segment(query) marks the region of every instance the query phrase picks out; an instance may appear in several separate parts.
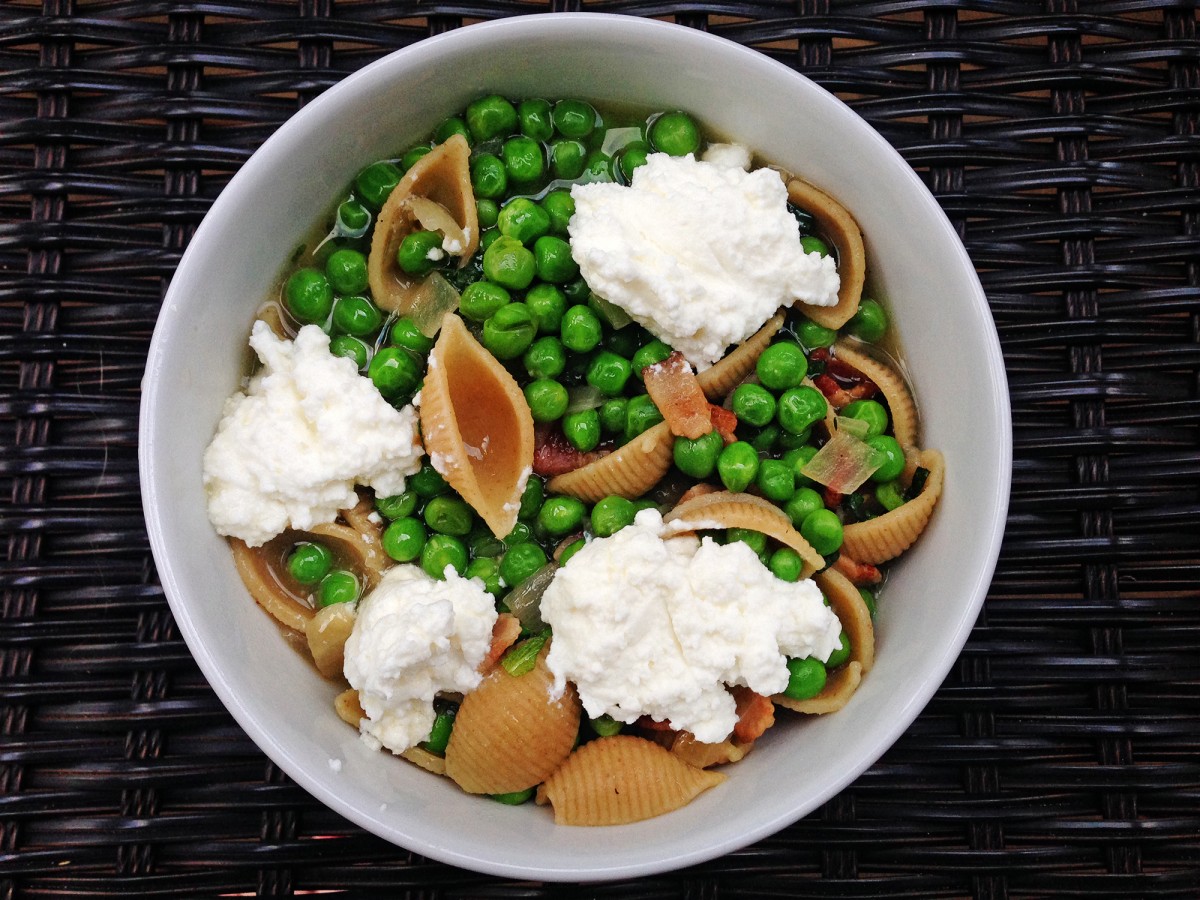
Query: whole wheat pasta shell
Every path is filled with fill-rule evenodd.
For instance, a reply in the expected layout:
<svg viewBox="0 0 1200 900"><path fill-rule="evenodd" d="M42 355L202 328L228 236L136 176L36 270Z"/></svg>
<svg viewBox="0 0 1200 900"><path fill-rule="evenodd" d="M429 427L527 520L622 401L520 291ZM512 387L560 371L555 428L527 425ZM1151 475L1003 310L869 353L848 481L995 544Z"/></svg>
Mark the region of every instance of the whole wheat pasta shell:
<svg viewBox="0 0 1200 900"><path fill-rule="evenodd" d="M578 469L552 478L547 485L548 493L565 494L593 504L611 494L633 499L643 495L662 479L672 464L674 438L666 422L660 422L612 452Z"/></svg>
<svg viewBox="0 0 1200 900"><path fill-rule="evenodd" d="M682 525L692 525L694 529L727 528L744 528L760 532L793 549L799 554L804 563L800 578L807 578L825 566L824 560L795 529L786 513L765 499L750 494L719 491L698 496L677 506L664 517L664 523L678 523Z"/></svg>
<svg viewBox="0 0 1200 900"><path fill-rule="evenodd" d="M862 676L862 665L855 661L851 661L830 674L823 690L816 696L806 700L795 700L779 694L772 699L779 705L797 712L808 714L823 714L839 710L845 706L860 684Z"/></svg>
<svg viewBox="0 0 1200 900"><path fill-rule="evenodd" d="M894 436L906 453L917 446L918 416L915 401L901 373L894 368L853 347L845 339L835 343L833 351L836 358L850 365L876 384L887 403Z"/></svg>
<svg viewBox="0 0 1200 900"><path fill-rule="evenodd" d="M761 328L724 357L696 376L701 388L709 400L718 403L725 397L755 369L758 359L782 326L785 319L784 313L780 312L774 316Z"/></svg>
<svg viewBox="0 0 1200 900"><path fill-rule="evenodd" d="M447 313L431 355L421 395L420 416L424 443L434 468L471 505L497 537L507 537L516 523L522 491L532 468L534 448L533 419L524 395L511 374L474 338L458 316Z"/></svg>
<svg viewBox="0 0 1200 900"><path fill-rule="evenodd" d="M400 269L395 255L405 236L422 227L421 218L432 219L425 200L440 205L458 227L460 232L448 236L464 244L459 252L460 266L471 258L478 244L479 231L476 207L469 171L470 148L462 135L455 135L418 160L404 175L388 197L378 215L368 259L368 281L375 303L384 310L405 314L418 295L422 280L412 278ZM419 197L416 205L409 201Z"/></svg>
<svg viewBox="0 0 1200 900"><path fill-rule="evenodd" d="M840 282L837 304L828 308L804 304L802 310L806 316L824 327L835 329L841 328L857 311L860 302L865 279L866 261L864 244L859 226L847 210L831 197L812 185L798 179L792 179L786 184L791 202L813 215L823 233L831 240L837 251Z"/></svg>
<svg viewBox="0 0 1200 900"><path fill-rule="evenodd" d="M446 751L446 773L467 793L501 794L523 790L542 782L561 765L571 751L578 733L581 706L573 685L568 684L563 695L558 700L550 700L554 679L545 664L544 648L533 671L513 677L502 666L494 668L475 690L465 696L459 709Z"/></svg>
<svg viewBox="0 0 1200 900"><path fill-rule="evenodd" d="M367 716L361 706L357 689L349 689L339 693L334 700L334 708L339 717L345 722L358 730L362 719Z"/></svg>
<svg viewBox="0 0 1200 900"><path fill-rule="evenodd" d="M701 793L724 780L725 775L693 767L652 741L629 735L615 735L594 740L577 749L539 790L539 797L552 803L556 824L588 826L625 824L650 818L681 808Z"/></svg>
<svg viewBox="0 0 1200 900"><path fill-rule="evenodd" d="M304 631L312 658L319 672L326 678L336 678L342 675L344 660L344 646L352 630L356 617L353 603L336 603L317 611L315 615L307 620Z"/></svg>
<svg viewBox="0 0 1200 900"><path fill-rule="evenodd" d="M923 450L913 455L916 464L929 470L929 475L920 493L913 499L892 510L872 519L844 527L843 549L854 559L865 563L878 564L895 558L912 546L928 524L943 488L945 471L944 458L937 450Z"/></svg>
<svg viewBox="0 0 1200 900"><path fill-rule="evenodd" d="M243 583L255 601L281 624L296 631L303 632L308 621L316 613L306 598L296 593L284 582L272 560L277 556L282 563L282 550L279 546L279 539L274 539L259 547L251 548L239 539L230 538L229 542L237 571Z"/></svg>

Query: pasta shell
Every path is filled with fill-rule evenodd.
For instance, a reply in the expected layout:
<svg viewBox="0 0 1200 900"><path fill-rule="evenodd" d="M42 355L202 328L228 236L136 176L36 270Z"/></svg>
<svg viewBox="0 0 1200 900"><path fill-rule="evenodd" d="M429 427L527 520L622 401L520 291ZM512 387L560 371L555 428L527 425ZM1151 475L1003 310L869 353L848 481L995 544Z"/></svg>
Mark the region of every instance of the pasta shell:
<svg viewBox="0 0 1200 900"><path fill-rule="evenodd" d="M779 694L773 699L779 705L797 712L808 714L824 714L842 709L861 683L862 673L861 663L850 661L844 666L831 673L821 693L814 697L804 700L795 700Z"/></svg>
<svg viewBox="0 0 1200 900"><path fill-rule="evenodd" d="M859 226L847 210L831 197L812 185L798 179L792 179L787 186L790 201L813 215L822 231L832 242L837 250L840 285L837 304L831 307L804 305L802 309L805 315L822 326L834 329L842 327L858 310L865 279L866 263L865 250Z"/></svg>
<svg viewBox="0 0 1200 900"><path fill-rule="evenodd" d="M596 739L582 746L547 780L541 793L553 805L556 824L593 826L625 824L650 818L681 808L701 793L724 780L725 775L693 767L652 741L629 735L617 735Z"/></svg>
<svg viewBox="0 0 1200 900"><path fill-rule="evenodd" d="M524 396L511 374L472 335L458 316L447 314L432 352L421 396L420 416L424 443L434 467L479 515L498 538L508 536L516 522L522 492L532 468L534 448L533 419Z"/></svg>
<svg viewBox="0 0 1200 900"><path fill-rule="evenodd" d="M462 135L455 135L429 152L412 166L389 195L378 215L368 259L368 279L374 302L383 310L405 314L417 296L421 281L403 273L396 260L396 253L404 237L421 227L442 232L452 242L463 244L458 254L461 266L471 258L478 244L479 231L475 201L469 173L470 148ZM454 225L456 230L450 233L449 225Z"/></svg>
<svg viewBox="0 0 1200 900"><path fill-rule="evenodd" d="M282 543L294 540L287 532L259 547L251 548L235 537L229 540L236 568L243 583L255 601L281 624L296 631L303 632L309 619L316 613L305 597L296 593L284 582L272 560L282 560Z"/></svg>
<svg viewBox="0 0 1200 900"><path fill-rule="evenodd" d="M313 660L318 670L325 678L336 678L342 675L344 660L344 646L352 630L356 618L354 604L348 603L336 603L320 610L305 623L305 634Z"/></svg>
<svg viewBox="0 0 1200 900"><path fill-rule="evenodd" d="M459 709L446 751L446 772L465 792L496 794L524 790L543 781L560 766L570 753L577 736L580 720L580 703L573 685L568 684L563 695L557 700L550 700L554 679L546 666L544 648L533 671L514 677L501 667L494 668L476 689L465 696Z"/></svg>
<svg viewBox="0 0 1200 900"><path fill-rule="evenodd" d="M929 470L929 476L919 495L895 509L869 520L845 526L843 548L853 559L866 563L877 564L897 557L913 544L928 524L943 488L945 469L944 460L941 453L935 450L924 450L914 455L915 462Z"/></svg>
<svg viewBox="0 0 1200 900"><path fill-rule="evenodd" d="M696 378L708 399L713 402L718 402L726 396L754 370L759 357L782 326L785 316L781 311L771 318L764 326L724 357L709 368L697 374Z"/></svg>
<svg viewBox="0 0 1200 900"><path fill-rule="evenodd" d="M897 441L906 452L917 446L918 418L915 402L901 373L896 369L851 346L844 340L834 344L834 356L853 367L876 384L888 404L893 433Z"/></svg>
<svg viewBox="0 0 1200 900"><path fill-rule="evenodd" d="M666 422L661 422L637 436L616 450L578 469L552 478L547 485L548 492L567 495L593 503L613 494L632 499L642 496L666 474L672 464L674 438Z"/></svg>
<svg viewBox="0 0 1200 900"><path fill-rule="evenodd" d="M807 578L825 566L824 560L795 529L786 513L765 499L750 494L718 491L698 496L677 506L664 517L664 523L678 522L682 526L690 525L694 529L727 528L744 528L760 532L794 549L805 563L799 578Z"/></svg>
<svg viewBox="0 0 1200 900"><path fill-rule="evenodd" d="M342 720L358 730L362 719L367 716L361 706L357 689L348 689L338 694L334 700L335 711Z"/></svg>

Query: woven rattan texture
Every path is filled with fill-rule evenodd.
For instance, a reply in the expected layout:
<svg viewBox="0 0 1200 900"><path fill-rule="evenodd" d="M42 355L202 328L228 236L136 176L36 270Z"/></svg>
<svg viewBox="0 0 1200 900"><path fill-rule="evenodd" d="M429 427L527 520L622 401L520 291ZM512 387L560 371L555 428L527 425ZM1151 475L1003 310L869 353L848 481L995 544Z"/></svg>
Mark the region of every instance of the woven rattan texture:
<svg viewBox="0 0 1200 900"><path fill-rule="evenodd" d="M761 844L683 873L589 890L597 896L684 897L1200 897L1200 543L1200 50L1193 2L1158 0L836 0L534 2L301 0L8 0L0 5L0 512L3 538L0 623L0 897L248 894L285 896L314 891L411 897L534 897L578 893L503 882L416 859L333 816L275 769L226 715L179 639L155 576L140 510L135 451L140 374L162 294L187 240L222 186L266 136L307 100L379 55L483 18L579 9L664 17L755 47L836 91L888 138L926 179L964 238L990 299L1008 364L1015 424L1015 476L1007 536L989 600L958 665L925 713L879 763L817 813Z"/></svg>

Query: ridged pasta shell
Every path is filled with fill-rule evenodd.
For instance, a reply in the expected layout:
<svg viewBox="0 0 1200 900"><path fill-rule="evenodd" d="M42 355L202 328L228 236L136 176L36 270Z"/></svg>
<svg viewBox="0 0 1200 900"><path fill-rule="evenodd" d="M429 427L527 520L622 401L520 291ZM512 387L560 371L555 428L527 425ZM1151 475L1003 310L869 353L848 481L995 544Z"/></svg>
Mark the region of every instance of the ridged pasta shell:
<svg viewBox="0 0 1200 900"><path fill-rule="evenodd" d="M831 241L837 249L840 284L837 304L828 308L804 304L801 308L807 317L825 327L835 329L842 327L856 312L860 302L865 279L866 263L865 250L859 226L847 210L831 197L812 185L798 179L793 179L786 184L791 202L813 215L822 231Z"/></svg>
<svg viewBox="0 0 1200 900"><path fill-rule="evenodd" d="M547 781L539 793L553 805L556 824L592 826L625 824L650 818L681 808L701 793L725 780L723 774L694 767L652 741L629 735L615 735L594 740L578 748Z"/></svg>
<svg viewBox="0 0 1200 900"><path fill-rule="evenodd" d="M446 772L465 792L497 794L523 790L545 781L570 754L578 733L581 705L573 685L568 684L563 695L557 700L549 699L554 679L545 664L547 650L543 649L535 668L526 674L514 677L501 666L492 670L475 690L465 696L459 709L446 751Z"/></svg>
<svg viewBox="0 0 1200 900"><path fill-rule="evenodd" d="M478 514L497 537L507 537L516 523L522 491L532 468L534 448L533 419L524 395L511 374L473 337L459 317L450 313L444 319L439 338L432 351L421 395L420 416L424 444L434 467Z"/></svg>
<svg viewBox="0 0 1200 900"><path fill-rule="evenodd" d="M944 459L938 450L924 450L914 455L915 463L929 470L929 475L920 493L912 500L875 518L845 526L843 548L853 559L866 563L877 564L895 558L912 546L930 520L943 488L945 469Z"/></svg>
<svg viewBox="0 0 1200 900"><path fill-rule="evenodd" d="M475 200L471 185L469 167L470 147L461 135L455 135L417 161L404 175L388 197L378 215L368 258L368 279L374 302L382 309L404 314L415 299L421 280L412 278L401 270L396 260L396 253L403 238L417 229L421 219L433 221L427 204L409 202L412 197L442 206L458 226L466 242L459 255L460 266L469 260L478 245L479 230Z"/></svg>
<svg viewBox="0 0 1200 900"><path fill-rule="evenodd" d="M765 499L750 494L718 491L699 496L677 506L664 517L664 523L678 522L682 525L692 525L695 529L726 528L744 528L760 532L794 549L805 563L799 578L807 578L825 566L824 560L795 529L786 513Z"/></svg>
<svg viewBox="0 0 1200 900"><path fill-rule="evenodd" d="M901 373L890 366L849 345L846 340L835 343L833 350L835 357L853 367L876 384L887 403L891 420L893 433L897 441L906 452L917 446L918 418L915 401Z"/></svg>
<svg viewBox="0 0 1200 900"><path fill-rule="evenodd" d="M862 672L861 664L855 661L850 661L844 666L831 673L821 693L814 697L804 700L797 700L778 694L774 699L777 704L797 712L808 714L824 714L837 711L845 706L861 682Z"/></svg>
<svg viewBox="0 0 1200 900"><path fill-rule="evenodd" d="M319 672L326 678L336 678L342 675L344 660L344 647L355 622L355 606L351 603L335 603L320 610L305 623L305 635L314 662Z"/></svg>
<svg viewBox="0 0 1200 900"><path fill-rule="evenodd" d="M618 495L630 499L639 498L660 481L672 465L674 438L666 422L661 422L642 433L614 451L578 469L552 478L547 485L548 492L569 495L588 502L596 502L610 495Z"/></svg>
<svg viewBox="0 0 1200 900"><path fill-rule="evenodd" d="M775 315L761 328L723 358L696 376L701 388L710 401L718 403L725 397L755 369L758 359L784 323L785 315L781 312Z"/></svg>

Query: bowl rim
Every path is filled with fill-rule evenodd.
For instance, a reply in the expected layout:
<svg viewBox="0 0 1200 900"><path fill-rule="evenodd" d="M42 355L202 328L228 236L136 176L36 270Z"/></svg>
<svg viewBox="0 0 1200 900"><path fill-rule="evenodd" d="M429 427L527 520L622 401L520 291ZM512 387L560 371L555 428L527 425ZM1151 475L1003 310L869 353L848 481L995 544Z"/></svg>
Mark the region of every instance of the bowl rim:
<svg viewBox="0 0 1200 900"><path fill-rule="evenodd" d="M158 374L167 363L164 352L178 278L173 277L165 295L148 351L140 408L138 456L143 508L151 549L163 590L184 640L208 682L225 707L262 752L320 802L369 832L431 859L490 875L551 881L605 881L661 873L713 859L767 837L815 810L860 776L906 731L936 692L960 654L981 609L997 563L1006 520L1011 483L1012 425L1006 374L999 339L976 270L944 211L913 169L904 162L903 171L951 237L960 264L974 286L974 295L963 301L978 304L991 328L982 336L986 346L986 368L998 381L991 411L998 425L998 475L993 487L994 515L980 526L981 541L986 541L985 562L974 575L954 636L932 655L928 677L900 704L868 754L830 779L806 808L795 808L737 836L704 844L691 851L645 863L532 868L478 856L429 840L418 832L389 830L369 813L346 802L270 733L261 729L198 634L183 585L177 579L167 549L156 450L155 412L161 403ZM853 116L864 126L864 139L878 142L884 152L903 158L874 128L838 98L797 71L755 49L703 32L671 23L612 13L573 12L528 14L479 23L423 39L395 51L346 76L285 121L235 173L213 203L185 250L175 274L185 271L226 208L236 204L240 193L260 176L261 160L298 124L339 102L340 96L405 59L437 55L446 43L483 42L509 31L572 29L602 22L610 28L657 31L665 37L683 34L699 46L721 44L725 52L742 55L747 64L808 85Z"/></svg>

